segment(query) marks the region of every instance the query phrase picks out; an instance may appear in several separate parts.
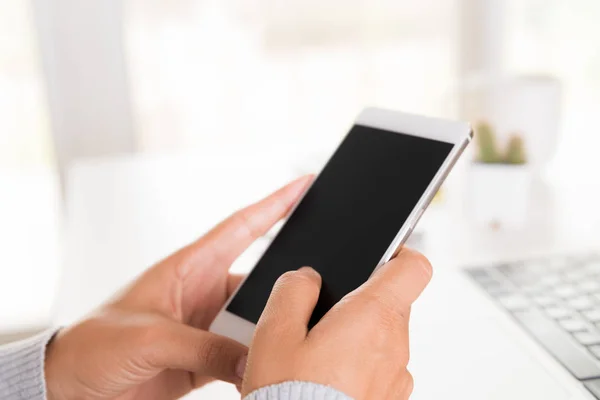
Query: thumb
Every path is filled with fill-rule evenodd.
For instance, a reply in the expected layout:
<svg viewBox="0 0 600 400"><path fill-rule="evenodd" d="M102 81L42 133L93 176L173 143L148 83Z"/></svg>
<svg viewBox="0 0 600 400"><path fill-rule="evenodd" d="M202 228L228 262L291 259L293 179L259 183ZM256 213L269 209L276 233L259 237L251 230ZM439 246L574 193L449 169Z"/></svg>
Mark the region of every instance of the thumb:
<svg viewBox="0 0 600 400"><path fill-rule="evenodd" d="M176 323L169 323L163 340L158 343L152 356L154 365L161 369L178 369L196 373L203 376L209 376L221 380L236 384L241 382L248 351L247 347L231 339L185 325Z"/></svg>
<svg viewBox="0 0 600 400"><path fill-rule="evenodd" d="M409 309L411 305L415 302L431 280L432 274L432 267L428 259L419 252L403 247L396 257L380 268L364 285L363 290L372 294L377 295L379 299L387 299L391 301L390 305L400 306L404 309Z"/></svg>
<svg viewBox="0 0 600 400"><path fill-rule="evenodd" d="M291 341L300 342L305 339L308 331L308 324L313 311L319 297L321 285L321 277L315 270L309 267L303 267L296 271L289 271L284 274L276 281L266 306L257 325L253 346L261 338L270 341L276 338L289 345Z"/></svg>

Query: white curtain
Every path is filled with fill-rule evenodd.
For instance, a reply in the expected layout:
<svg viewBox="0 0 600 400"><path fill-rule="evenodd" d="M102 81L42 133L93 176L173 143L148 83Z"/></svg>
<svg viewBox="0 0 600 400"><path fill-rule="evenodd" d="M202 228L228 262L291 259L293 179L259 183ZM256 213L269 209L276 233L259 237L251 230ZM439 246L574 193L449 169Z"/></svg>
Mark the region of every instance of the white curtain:
<svg viewBox="0 0 600 400"><path fill-rule="evenodd" d="M0 322L0 343L4 334L13 330L24 331L35 330L47 322L49 317L58 269L59 193L54 164L54 157L43 77L40 64L34 20L30 3L22 0L2 0L0 4Z"/></svg>
<svg viewBox="0 0 600 400"><path fill-rule="evenodd" d="M558 77L561 81L563 90L561 124L561 134L555 160L549 172L549 177L553 182L566 185L587 183L592 170L597 170L600 165L597 152L600 147L600 118L598 118L600 107L600 19L600 3L596 0L575 0L571 1L549 0L510 0L507 19L509 23L505 42L507 68L512 72L527 74L546 74Z"/></svg>
<svg viewBox="0 0 600 400"><path fill-rule="evenodd" d="M0 169L28 167L34 165L52 165L53 160L46 100L38 53L35 30L30 3L22 0L5 0L0 3Z"/></svg>
<svg viewBox="0 0 600 400"><path fill-rule="evenodd" d="M319 151L335 144L361 107L376 105L441 116L452 116L456 110L452 99L456 73L456 0L392 1L341 0L329 2L315 1L203 1L153 2L130 0L128 11L128 53L140 141L145 150L186 147L247 148L293 146L296 151Z"/></svg>

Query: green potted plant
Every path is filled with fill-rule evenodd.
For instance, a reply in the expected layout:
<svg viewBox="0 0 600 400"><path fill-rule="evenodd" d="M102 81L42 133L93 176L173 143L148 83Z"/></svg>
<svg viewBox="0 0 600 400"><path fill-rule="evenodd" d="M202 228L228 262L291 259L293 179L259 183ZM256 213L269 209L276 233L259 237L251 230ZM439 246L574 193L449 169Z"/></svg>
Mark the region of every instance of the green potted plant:
<svg viewBox="0 0 600 400"><path fill-rule="evenodd" d="M475 138L477 153L471 169L471 195L473 202L471 206L476 221L493 227L506 228L518 228L523 226L527 218L530 194L531 180L531 172L528 167L524 136L518 132L510 135L505 146L500 145L494 129L488 122L482 121L475 126Z"/></svg>

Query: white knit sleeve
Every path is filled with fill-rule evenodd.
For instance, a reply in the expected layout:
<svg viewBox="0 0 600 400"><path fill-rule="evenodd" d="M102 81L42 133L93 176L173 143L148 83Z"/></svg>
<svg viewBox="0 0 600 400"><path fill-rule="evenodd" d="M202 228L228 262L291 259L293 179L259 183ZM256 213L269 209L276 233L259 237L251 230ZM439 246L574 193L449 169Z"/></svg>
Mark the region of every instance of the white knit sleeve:
<svg viewBox="0 0 600 400"><path fill-rule="evenodd" d="M245 400L353 400L350 397L330 387L309 382L292 381L282 383L264 387L252 392L243 399Z"/></svg>
<svg viewBox="0 0 600 400"><path fill-rule="evenodd" d="M44 371L45 350L48 342L55 334L55 330L49 330L22 341L11 343L0 347L0 399L5 400L46 400L46 393Z"/></svg>

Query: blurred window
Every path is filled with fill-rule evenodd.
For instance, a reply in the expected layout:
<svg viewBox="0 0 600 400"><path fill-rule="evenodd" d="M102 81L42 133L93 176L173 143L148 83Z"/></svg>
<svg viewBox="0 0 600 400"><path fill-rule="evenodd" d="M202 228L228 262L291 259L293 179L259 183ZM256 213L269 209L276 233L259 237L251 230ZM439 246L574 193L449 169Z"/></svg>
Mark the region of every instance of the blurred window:
<svg viewBox="0 0 600 400"><path fill-rule="evenodd" d="M58 272L59 198L58 181L56 177L45 95L39 60L33 19L29 1L17 0L2 0L0 4L0 335L5 331L33 329L48 323L55 289L54 284Z"/></svg>
<svg viewBox="0 0 600 400"><path fill-rule="evenodd" d="M512 72L550 74L560 78L563 86L561 139L556 158L551 172L553 179L558 179L564 182L590 179L591 165L596 171L598 166L600 143L600 23L600 3L596 0L511 0L508 15L509 27L506 47L507 53L507 66Z"/></svg>
<svg viewBox="0 0 600 400"><path fill-rule="evenodd" d="M298 151L328 148L337 142L357 112L366 105L376 105L441 116L453 115L456 110L450 98L456 75L456 0L388 0L375 2L368 0L339 0L324 2L319 0L199 1L190 0L164 1L130 0L126 19L128 52L140 143L145 150L215 146L251 149L261 147L290 145Z"/></svg>
<svg viewBox="0 0 600 400"><path fill-rule="evenodd" d="M0 168L8 167L12 168L37 165L51 166L53 161L49 131L49 123L39 65L34 26L29 2L20 0L5 0L0 3Z"/></svg>

